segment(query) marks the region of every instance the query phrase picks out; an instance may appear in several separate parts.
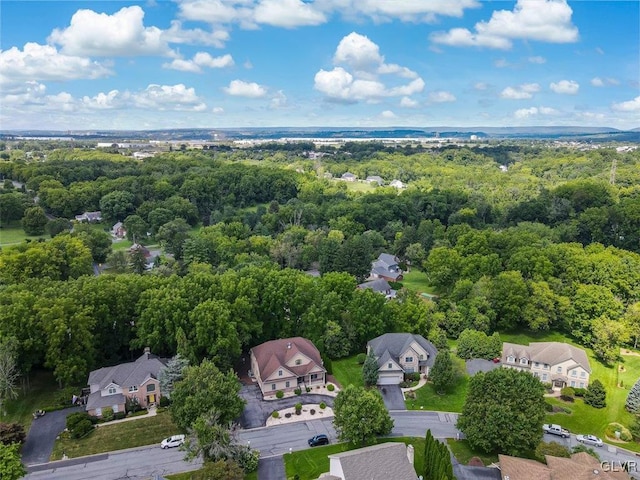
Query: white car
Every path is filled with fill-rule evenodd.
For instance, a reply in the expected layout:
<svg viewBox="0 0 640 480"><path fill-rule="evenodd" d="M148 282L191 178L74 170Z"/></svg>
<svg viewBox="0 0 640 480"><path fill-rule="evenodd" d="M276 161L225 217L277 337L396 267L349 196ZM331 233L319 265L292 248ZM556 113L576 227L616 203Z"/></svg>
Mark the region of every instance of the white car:
<svg viewBox="0 0 640 480"><path fill-rule="evenodd" d="M170 448L174 447L178 447L184 444L185 440L185 435L174 435L172 436L167 438L162 441L160 445L162 449Z"/></svg>
<svg viewBox="0 0 640 480"><path fill-rule="evenodd" d="M593 435L576 435L576 438L578 442L585 444L600 447L604 446L603 445L603 441L599 438Z"/></svg>

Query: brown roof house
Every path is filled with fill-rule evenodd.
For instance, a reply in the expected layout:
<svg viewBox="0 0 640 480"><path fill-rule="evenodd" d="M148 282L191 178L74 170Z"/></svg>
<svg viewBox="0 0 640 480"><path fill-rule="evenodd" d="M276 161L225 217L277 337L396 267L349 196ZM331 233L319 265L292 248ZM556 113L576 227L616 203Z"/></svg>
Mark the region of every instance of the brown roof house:
<svg viewBox="0 0 640 480"><path fill-rule="evenodd" d="M104 408L111 407L115 413L124 412L127 399L135 399L144 408L159 401L161 394L158 376L161 369L165 367L169 359L159 357L150 353L148 346L136 361L98 369L90 372L88 383L90 390L86 405L86 409L89 414L100 417Z"/></svg>
<svg viewBox="0 0 640 480"><path fill-rule="evenodd" d="M326 383L326 372L319 352L312 342L302 337L294 337L269 341L250 349L251 367L254 376L262 392L265 397L276 395L277 391L288 392L301 388L323 385Z"/></svg>
<svg viewBox="0 0 640 480"><path fill-rule="evenodd" d="M499 466L502 480L629 480L629 475L613 464L603 463L585 452L580 452L568 458L545 456L546 465L533 460L507 456L499 454Z"/></svg>
<svg viewBox="0 0 640 480"><path fill-rule="evenodd" d="M413 464L414 460L414 449L412 445L407 446L403 443L395 442L390 442L336 454L329 455L330 471L320 476L318 480L418 480Z"/></svg>
<svg viewBox="0 0 640 480"><path fill-rule="evenodd" d="M562 388L567 386L581 388L588 387L591 370L587 356L584 350L565 343L557 342L532 342L528 346L504 342L502 352L502 367L528 371L545 383L552 383L554 387Z"/></svg>

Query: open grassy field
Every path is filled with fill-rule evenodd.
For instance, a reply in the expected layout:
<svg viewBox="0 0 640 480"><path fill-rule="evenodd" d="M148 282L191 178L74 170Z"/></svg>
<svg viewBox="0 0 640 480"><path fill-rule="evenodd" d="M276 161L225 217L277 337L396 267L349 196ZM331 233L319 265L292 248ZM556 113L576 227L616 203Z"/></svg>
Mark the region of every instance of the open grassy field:
<svg viewBox="0 0 640 480"><path fill-rule="evenodd" d="M405 403L408 410L431 410L449 412L461 412L463 406L466 398L468 388L469 378L465 370L465 364L463 360L453 356L451 356L458 370L458 376L456 382L447 394L437 394L431 383L428 383L415 391L416 399L407 399Z"/></svg>
<svg viewBox="0 0 640 480"><path fill-rule="evenodd" d="M32 240L37 240L38 238L49 239L49 235L44 234L37 236L28 236L24 231L20 225L16 223L14 223L7 225L3 225L0 229L0 246L3 246L15 244L19 244L23 242L27 239Z"/></svg>
<svg viewBox="0 0 640 480"><path fill-rule="evenodd" d="M413 267L410 272L403 273L403 279L401 283L403 287L418 294L422 293L437 294L434 287L430 286L427 277L425 273Z"/></svg>
<svg viewBox="0 0 640 480"><path fill-rule="evenodd" d="M329 462L328 455L347 451L359 448L359 445L354 445L350 443L342 443L308 449L284 455L286 476L287 480L291 480L297 475L300 480L313 480L318 478L320 474L329 471ZM417 473L422 473L424 468L424 438L408 437L397 437L380 439L374 443L396 442L400 442L413 445L415 450L415 460L414 465Z"/></svg>
<svg viewBox="0 0 640 480"><path fill-rule="evenodd" d="M498 457L497 454L489 454L479 453L471 449L467 440L463 440L447 439L447 443L453 454L460 463L466 466L472 457L478 457L481 459L485 466L487 466L498 461Z"/></svg>
<svg viewBox="0 0 640 480"><path fill-rule="evenodd" d="M78 440L67 438L61 438L55 442L51 460L61 460L63 451L70 458L106 452L159 443L165 438L174 434L181 433L172 421L169 412L165 411L151 417L141 417L137 420L102 426L95 428L93 432L86 437Z"/></svg>
<svg viewBox="0 0 640 480"><path fill-rule="evenodd" d="M51 372L45 371L35 371L30 377L28 385L25 389L18 387L18 398L6 401L4 407L6 411L6 415L0 415L1 421L7 423L15 422L23 425L27 431L33 419L32 415L35 410L54 405L54 395L59 388Z"/></svg>
<svg viewBox="0 0 640 480"><path fill-rule="evenodd" d="M362 365L358 364L356 357L358 357L355 354L354 356L332 361L332 367L333 375L343 388L350 384L357 386L363 386L362 371Z"/></svg>

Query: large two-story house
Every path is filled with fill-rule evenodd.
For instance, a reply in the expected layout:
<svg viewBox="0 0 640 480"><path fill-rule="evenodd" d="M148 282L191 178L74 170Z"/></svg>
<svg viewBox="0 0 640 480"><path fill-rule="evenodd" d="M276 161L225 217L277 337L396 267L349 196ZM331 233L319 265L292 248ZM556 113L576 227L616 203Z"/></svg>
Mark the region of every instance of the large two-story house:
<svg viewBox="0 0 640 480"><path fill-rule="evenodd" d="M433 344L420 335L407 333L387 333L367 342L367 354L372 351L377 360L378 366L378 385L396 385L402 382L406 373L415 373L428 374L434 363L437 351Z"/></svg>
<svg viewBox="0 0 640 480"><path fill-rule="evenodd" d="M528 346L504 342L502 352L502 367L528 371L545 383L550 383L555 387L568 387L587 388L591 371L590 365L585 351L569 344L558 342L532 342Z"/></svg>
<svg viewBox="0 0 640 480"><path fill-rule="evenodd" d="M326 373L320 353L313 343L307 339L300 337L294 337L269 341L252 348L250 352L252 374L265 397L276 395L279 390L285 393L301 388L323 385L326 383Z"/></svg>
<svg viewBox="0 0 640 480"><path fill-rule="evenodd" d="M372 267L370 275L372 279L381 278L389 281L398 282L403 280L402 271L399 267L399 259L393 255L385 253L381 253L378 258L378 259L372 262Z"/></svg>
<svg viewBox="0 0 640 480"><path fill-rule="evenodd" d="M143 355L133 362L125 363L110 367L106 367L90 372L88 383L90 391L86 404L86 409L89 414L100 417L104 408L111 407L115 413L124 412L127 399L135 399L143 409L158 402L161 396L160 385L158 378L160 370L165 367L169 359L159 357L150 353L150 349L145 347Z"/></svg>

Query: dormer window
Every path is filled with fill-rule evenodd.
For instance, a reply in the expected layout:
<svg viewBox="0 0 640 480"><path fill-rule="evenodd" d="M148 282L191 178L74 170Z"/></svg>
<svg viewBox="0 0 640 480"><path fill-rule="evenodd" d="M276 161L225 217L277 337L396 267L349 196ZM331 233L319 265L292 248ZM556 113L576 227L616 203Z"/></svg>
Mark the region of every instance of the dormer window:
<svg viewBox="0 0 640 480"><path fill-rule="evenodd" d="M278 371L278 376L283 376L283 371L281 370Z"/></svg>
<svg viewBox="0 0 640 480"><path fill-rule="evenodd" d="M528 359L526 358L521 358L520 360L520 364L523 365L527 365L528 363Z"/></svg>
<svg viewBox="0 0 640 480"><path fill-rule="evenodd" d="M116 388L112 386L113 387L109 387L108 392L109 396L110 395L116 394Z"/></svg>
<svg viewBox="0 0 640 480"><path fill-rule="evenodd" d="M302 361L301 359L296 359L295 364L297 365L301 365Z"/></svg>
<svg viewBox="0 0 640 480"><path fill-rule="evenodd" d="M392 369L392 364L390 361L388 364L388 369Z"/></svg>
<svg viewBox="0 0 640 480"><path fill-rule="evenodd" d="M557 373L562 373L562 366L558 366L557 369Z"/></svg>
<svg viewBox="0 0 640 480"><path fill-rule="evenodd" d="M508 355L507 360L509 363L513 363L515 362L515 358L513 356L509 356Z"/></svg>

